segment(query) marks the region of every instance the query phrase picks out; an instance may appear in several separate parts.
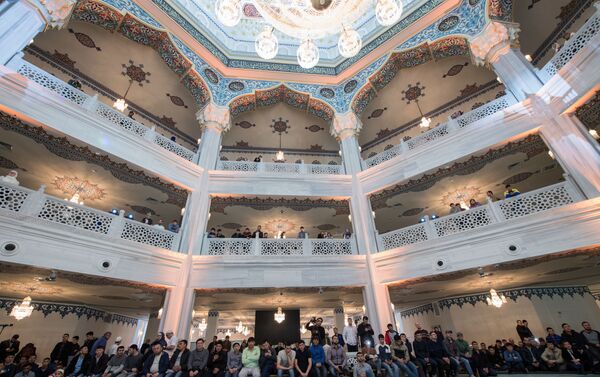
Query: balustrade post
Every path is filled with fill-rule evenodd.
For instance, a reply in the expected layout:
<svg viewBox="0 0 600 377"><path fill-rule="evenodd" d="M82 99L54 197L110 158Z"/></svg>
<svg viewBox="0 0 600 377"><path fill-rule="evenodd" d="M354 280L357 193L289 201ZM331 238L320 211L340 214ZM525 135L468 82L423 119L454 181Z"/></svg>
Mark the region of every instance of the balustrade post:
<svg viewBox="0 0 600 377"><path fill-rule="evenodd" d="M90 112L94 113L96 111L98 104L98 94L94 94L93 96L87 96L87 97L82 106L83 107Z"/></svg>
<svg viewBox="0 0 600 377"><path fill-rule="evenodd" d="M311 243L309 239L308 238L304 238L303 240L302 238L302 247L303 255L312 255Z"/></svg>
<svg viewBox="0 0 600 377"><path fill-rule="evenodd" d="M458 122L454 119L450 117L446 123L446 126L448 133L452 133L457 130L459 129L459 127Z"/></svg>
<svg viewBox="0 0 600 377"><path fill-rule="evenodd" d="M264 164L262 161L261 159L261 161L257 163L257 172L265 172L266 170L265 162Z"/></svg>
<svg viewBox="0 0 600 377"><path fill-rule="evenodd" d="M6 63L6 67L10 68L16 72L25 64L25 60L23 59L24 55L24 53L22 52L18 52Z"/></svg>
<svg viewBox="0 0 600 377"><path fill-rule="evenodd" d="M260 239L256 237L257 238L252 238L252 254L257 256L260 255Z"/></svg>
<svg viewBox="0 0 600 377"><path fill-rule="evenodd" d="M403 138L400 142L399 147L400 152L403 153L407 152L409 149L409 148L405 140Z"/></svg>
<svg viewBox="0 0 600 377"><path fill-rule="evenodd" d="M151 127L147 129L147 130L144 134L144 139L148 140L149 142L154 143L156 134L156 127L157 126L153 125Z"/></svg>
<svg viewBox="0 0 600 377"><path fill-rule="evenodd" d="M22 213L33 217L37 217L44 205L46 196L45 191L46 185L41 185L39 189L27 196L20 211Z"/></svg>
<svg viewBox="0 0 600 377"><path fill-rule="evenodd" d="M109 227L107 235L111 237L118 238L120 238L125 225L125 217L124 219L125 212L124 210L120 210L118 215L117 215L113 218Z"/></svg>
<svg viewBox="0 0 600 377"><path fill-rule="evenodd" d="M439 238L436 231L434 226L430 220L429 216L425 214L424 219L425 217L424 227L427 237L428 240L432 239Z"/></svg>
<svg viewBox="0 0 600 377"><path fill-rule="evenodd" d="M493 222L500 222L505 221L505 218L501 210L497 204L489 197L487 197L487 204L491 214Z"/></svg>
<svg viewBox="0 0 600 377"><path fill-rule="evenodd" d="M585 200L585 196L575 183L572 178L568 173L563 173L563 177L565 181L565 187L567 191L571 196L575 202Z"/></svg>
<svg viewBox="0 0 600 377"><path fill-rule="evenodd" d="M309 174L309 172L308 165L301 161L300 168L300 174Z"/></svg>

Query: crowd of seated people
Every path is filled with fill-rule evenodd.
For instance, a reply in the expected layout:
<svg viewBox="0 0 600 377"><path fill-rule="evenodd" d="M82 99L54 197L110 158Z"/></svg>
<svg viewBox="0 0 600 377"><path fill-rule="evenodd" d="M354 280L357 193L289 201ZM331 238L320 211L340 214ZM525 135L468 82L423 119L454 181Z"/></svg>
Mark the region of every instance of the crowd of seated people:
<svg viewBox="0 0 600 377"><path fill-rule="evenodd" d="M255 231L251 232L247 226L242 233L241 228L237 228L235 232L231 236L231 238L243 238L247 239L256 238L269 238L269 234L267 232L263 232L261 225L258 225ZM207 234L207 238L226 238L221 229L212 227ZM317 233L317 239L333 239L334 237L331 233L326 231ZM305 230L304 226L301 226L296 238L301 239L309 238L309 234ZM347 239L351 238L352 233L347 227L342 234L342 238ZM277 238L284 239L288 238L286 232L281 232L274 237Z"/></svg>
<svg viewBox="0 0 600 377"><path fill-rule="evenodd" d="M562 324L562 332L559 336L549 326L546 337L535 338L528 327L527 321L518 321L517 332L521 340L516 342L511 339L498 340L492 345L466 340L462 333L449 330L442 332L438 326L429 332L417 323L412 343L404 333L400 334L389 323L386 332L376 337L366 315L359 324L350 319L341 334L335 327L332 335L327 334L321 318L312 318L304 327L310 331L310 345L301 340L290 344L279 342L274 348L268 340L259 344L251 337L239 343L230 341L227 335L223 341L215 337L206 347L204 339L197 339L192 347L187 340L179 339L170 331L165 334L161 332L154 341L147 340L140 346L133 344L126 348L119 336L109 345L112 334L108 332L95 339L93 332L87 332L85 341L80 344L79 337L65 334L55 346L49 356L39 360L33 342L21 348L18 334L0 343L0 377L268 377L272 375L295 377L373 377L377 376L398 377L451 377L463 372L469 376L492 377L498 373L557 372L566 370L583 374L589 372L600 373L600 333L584 320L581 332L575 332L568 323Z"/></svg>

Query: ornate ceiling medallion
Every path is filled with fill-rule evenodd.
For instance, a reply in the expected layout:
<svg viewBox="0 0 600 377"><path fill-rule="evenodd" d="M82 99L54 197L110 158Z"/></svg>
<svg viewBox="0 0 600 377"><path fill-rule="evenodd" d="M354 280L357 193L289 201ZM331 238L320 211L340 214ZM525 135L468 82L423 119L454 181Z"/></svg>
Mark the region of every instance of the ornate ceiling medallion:
<svg viewBox="0 0 600 377"><path fill-rule="evenodd" d="M281 135L283 133L288 133L288 130L292 127L290 126L289 125L289 120L284 120L280 117L278 120L272 119L273 123L270 127L273 129L273 133L277 133Z"/></svg>
<svg viewBox="0 0 600 377"><path fill-rule="evenodd" d="M464 206L468 205L470 199L474 199L476 200L480 199L482 193L479 187L472 186L466 187L467 186L445 193L440 201L444 205L448 206L452 203L459 203Z"/></svg>
<svg viewBox="0 0 600 377"><path fill-rule="evenodd" d="M143 64L135 65L133 61L129 59L128 64L121 64L125 71L121 71L122 75L126 76L132 81L138 82L139 86L143 86L143 83L150 83L150 81L146 78L152 74L143 70L144 66Z"/></svg>

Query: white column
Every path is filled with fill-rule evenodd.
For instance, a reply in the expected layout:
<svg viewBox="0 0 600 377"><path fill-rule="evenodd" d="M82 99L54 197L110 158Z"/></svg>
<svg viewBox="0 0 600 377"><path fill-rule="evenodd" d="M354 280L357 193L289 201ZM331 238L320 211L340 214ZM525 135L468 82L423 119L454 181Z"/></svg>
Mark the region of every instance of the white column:
<svg viewBox="0 0 600 377"><path fill-rule="evenodd" d="M351 208L351 219L357 243L359 253L366 254L367 268L369 276L369 283L364 288L364 299L367 312L376 335L384 330L387 323L393 322L387 287L377 282L375 274L375 269L372 263L371 254L377 252L376 230L369 198L364 193L357 175L361 170L361 158L357 135L363 125L353 112L343 114L336 115L333 123L331 132L340 142L342 153L342 157L347 174L352 175L352 196L350 202Z"/></svg>
<svg viewBox="0 0 600 377"><path fill-rule="evenodd" d="M201 251L205 232L209 217L211 199L207 189L209 182L209 176L206 170L201 175L193 190L189 193L185 212L180 231L181 233L180 251L186 253L194 255L199 255Z"/></svg>
<svg viewBox="0 0 600 377"><path fill-rule="evenodd" d="M31 1L22 1L9 1L5 9L0 15L0 64L5 64L17 53L21 51L39 33L43 31L47 28L61 28L67 23L76 0L42 0L38 3Z"/></svg>
<svg viewBox="0 0 600 377"><path fill-rule="evenodd" d="M174 331L175 335L180 338L184 338L189 334L192 318L192 313L195 297L194 289L188 287L189 276L191 271L192 261L192 255L188 254L179 273L177 285L169 290L166 297L159 328L164 332L170 331Z"/></svg>
<svg viewBox="0 0 600 377"><path fill-rule="evenodd" d="M220 148L221 148L222 133L228 131L231 125L230 120L230 112L228 107L219 106L211 102L202 110L197 113L197 117L203 130L201 141L198 152L198 165L208 170L214 170L219 157Z"/></svg>
<svg viewBox="0 0 600 377"><path fill-rule="evenodd" d="M538 77L533 66L524 56L518 48L518 34L520 30L518 24L492 21L484 29L481 33L470 39L471 55L476 65L491 65L493 69L508 90L520 101L537 92L543 85L541 81Z"/></svg>
<svg viewBox="0 0 600 377"><path fill-rule="evenodd" d="M219 312L216 310L209 310L208 315L207 323L207 327L204 336L204 338L206 342L210 342L212 341L212 337L216 335L217 334L218 324Z"/></svg>
<svg viewBox="0 0 600 377"><path fill-rule="evenodd" d="M600 154L587 135L585 127L573 116L566 114L561 115L557 113L539 97L534 97L532 102L536 113L541 119L540 134L561 166L587 198L592 198L600 196Z"/></svg>
<svg viewBox="0 0 600 377"><path fill-rule="evenodd" d="M338 333L340 333L341 334L345 326L346 322L345 313L343 307L338 307L334 309L334 321L335 319L334 326L338 328Z"/></svg>

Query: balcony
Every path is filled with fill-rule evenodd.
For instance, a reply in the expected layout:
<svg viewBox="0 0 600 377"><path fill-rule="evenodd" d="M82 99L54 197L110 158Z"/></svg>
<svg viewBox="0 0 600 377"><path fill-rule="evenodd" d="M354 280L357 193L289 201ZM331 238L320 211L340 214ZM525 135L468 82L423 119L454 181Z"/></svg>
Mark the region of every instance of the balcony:
<svg viewBox="0 0 600 377"><path fill-rule="evenodd" d="M344 174L343 167L340 165L324 165L297 163L274 163L260 162L238 161L219 161L217 168L218 170L238 172L266 173L269 174L280 174L280 173L293 175L308 174L314 175L331 174L337 175Z"/></svg>
<svg viewBox="0 0 600 377"><path fill-rule="evenodd" d="M457 132L473 125L480 120L508 108L518 102L511 94L507 94L476 109L466 113L455 119L450 119L446 122L417 136L412 138L374 156L364 160L364 168L370 168L378 165L386 161L393 159L402 155L409 151L417 149L432 142L442 139Z"/></svg>
<svg viewBox="0 0 600 377"><path fill-rule="evenodd" d="M157 133L154 128L149 128L134 120L126 116L120 112L98 101L97 95L91 96L75 88L43 70L19 58L15 58L7 65L23 76L72 103L80 106L87 111L134 136L141 138L188 161L194 161L195 153L188 149Z"/></svg>
<svg viewBox="0 0 600 377"><path fill-rule="evenodd" d="M0 214L5 214L9 217L33 223L47 223L58 224L70 231L82 231L90 235L99 236L103 239L137 243L163 249L177 251L180 233L174 233L154 226L150 226L139 222L124 218L122 213L118 215L101 211L46 195L43 186L37 192L23 187L0 183Z"/></svg>
<svg viewBox="0 0 600 377"><path fill-rule="evenodd" d="M518 218L555 208L578 202L584 199L574 185L568 179L563 182L519 195L511 198L494 202L489 201L484 205L465 211L431 220L426 217L424 222L383 234L378 236L378 246L380 251L390 250L408 245L415 244L456 234L509 221Z"/></svg>
<svg viewBox="0 0 600 377"><path fill-rule="evenodd" d="M576 34L567 41L564 45L552 58L537 74L543 82L547 82L572 60L578 52L588 46L597 47L599 42L592 42L598 39L597 37L600 32L600 5L597 1L594 5L596 7L596 11L576 33Z"/></svg>
<svg viewBox="0 0 600 377"><path fill-rule="evenodd" d="M346 239L276 239L254 238L250 239L240 238L205 238L203 244L202 255L217 256L248 256L252 255L261 256L329 256L352 255L358 254L354 238Z"/></svg>

